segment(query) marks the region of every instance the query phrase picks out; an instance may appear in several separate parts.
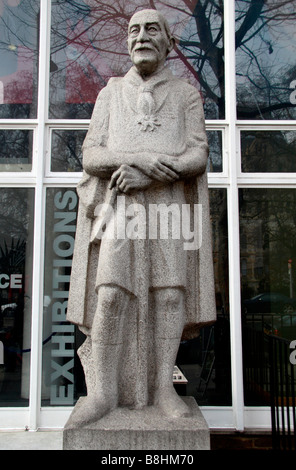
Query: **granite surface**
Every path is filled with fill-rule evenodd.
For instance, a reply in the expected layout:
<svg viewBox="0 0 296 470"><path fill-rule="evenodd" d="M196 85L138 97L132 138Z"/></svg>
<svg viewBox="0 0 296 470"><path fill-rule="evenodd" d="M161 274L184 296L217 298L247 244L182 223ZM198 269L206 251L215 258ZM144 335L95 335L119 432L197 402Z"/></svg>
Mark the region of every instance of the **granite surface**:
<svg viewBox="0 0 296 470"><path fill-rule="evenodd" d="M210 450L210 435L208 426L197 404L193 397L182 397L190 410L190 416L185 418L170 419L159 412L157 408L152 406L139 410L131 410L127 408L118 408L102 418L97 422L79 427L72 424L75 408L64 429L63 436L63 450L187 450ZM78 402L77 407L83 406L83 397Z"/></svg>

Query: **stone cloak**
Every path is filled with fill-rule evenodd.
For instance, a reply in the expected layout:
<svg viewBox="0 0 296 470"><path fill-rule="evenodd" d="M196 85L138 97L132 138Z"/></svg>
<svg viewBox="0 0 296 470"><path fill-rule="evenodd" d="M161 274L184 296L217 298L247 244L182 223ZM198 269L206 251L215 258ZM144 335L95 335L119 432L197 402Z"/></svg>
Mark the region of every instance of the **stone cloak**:
<svg viewBox="0 0 296 470"><path fill-rule="evenodd" d="M104 203L109 181L85 173L77 189L80 201L78 215L75 244L73 258L67 316L67 320L84 328L91 329L92 323L97 305L96 282L96 274L100 252L100 242L94 244L90 242L93 219L91 215L96 204ZM149 282L147 270L141 261L147 257L145 240L138 240L136 259L140 261L136 264L135 273L139 293L138 298L132 298L132 305L129 315L129 326L124 337L125 351L124 356L126 360L122 368L121 378L119 382L120 392L120 404L139 407L145 406L149 401L149 383L153 384L153 366L150 362L149 351L154 348L150 341L153 336L149 329L154 327L149 320L152 307L149 298ZM190 205L192 211L191 220L193 220L193 210L194 204L202 204L202 240L201 247L197 250L189 250L187 261L187 282L185 298L185 308L186 322L182 339L189 339L197 336L200 328L213 323L216 319L212 243L212 230L209 209L209 203L207 175L203 174L185 181L185 193L186 203ZM87 344L90 340L89 336L84 347L86 351L92 350ZM137 357L137 365L131 361L133 357ZM86 376L87 386L90 382ZM89 355L87 361L91 361Z"/></svg>

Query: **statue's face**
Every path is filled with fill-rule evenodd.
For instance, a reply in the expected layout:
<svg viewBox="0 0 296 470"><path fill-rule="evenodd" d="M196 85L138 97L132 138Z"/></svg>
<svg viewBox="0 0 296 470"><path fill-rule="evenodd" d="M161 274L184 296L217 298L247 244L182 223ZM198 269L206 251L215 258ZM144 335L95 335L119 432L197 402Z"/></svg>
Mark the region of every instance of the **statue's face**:
<svg viewBox="0 0 296 470"><path fill-rule="evenodd" d="M157 11L151 10L147 10L136 13L130 20L128 32L128 49L133 63L138 69L140 73L147 74L151 74L164 65L167 56L173 47L173 41L168 38L163 22Z"/></svg>

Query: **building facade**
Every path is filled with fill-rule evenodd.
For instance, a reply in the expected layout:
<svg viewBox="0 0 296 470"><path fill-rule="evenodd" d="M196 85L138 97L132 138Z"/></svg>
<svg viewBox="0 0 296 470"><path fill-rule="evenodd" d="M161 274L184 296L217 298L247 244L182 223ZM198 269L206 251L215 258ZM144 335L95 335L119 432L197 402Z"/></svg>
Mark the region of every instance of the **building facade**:
<svg viewBox="0 0 296 470"><path fill-rule="evenodd" d="M293 342L296 338L296 294L294 285L296 257L296 34L295 29L296 1L264 0L170 0L166 1L118 0L1 0L0 5L0 344L0 429L54 429L63 427L79 397L85 394L84 375L76 352L84 336L66 321L66 315L78 202L76 186L82 175L82 147L97 94L112 76L121 76L131 67L125 43L128 19L138 9L157 8L167 17L176 38L176 47L168 60L168 65L175 74L188 80L199 89L203 99L210 150L208 169L212 226L217 315L216 325L204 329L198 338L181 342L177 359L176 386L181 394L195 396L211 429L250 430L271 428L267 335L272 334L289 341L291 353L284 361L293 366Z"/></svg>

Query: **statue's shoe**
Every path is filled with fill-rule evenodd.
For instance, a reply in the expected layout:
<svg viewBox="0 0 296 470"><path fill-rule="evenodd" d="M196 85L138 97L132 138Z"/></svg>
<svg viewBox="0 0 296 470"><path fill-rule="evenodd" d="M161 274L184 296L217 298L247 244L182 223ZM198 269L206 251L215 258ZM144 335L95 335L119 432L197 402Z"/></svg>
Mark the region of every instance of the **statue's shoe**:
<svg viewBox="0 0 296 470"><path fill-rule="evenodd" d="M160 410L165 415L170 418L179 418L188 417L191 415L189 407L185 403L175 390L173 386L172 387L168 387L160 389L156 392L155 397L154 403Z"/></svg>
<svg viewBox="0 0 296 470"><path fill-rule="evenodd" d="M113 410L117 407L117 399L112 399L112 397L109 397L106 399L99 395L95 394L91 394L84 398L81 404L78 409L74 410L71 417L71 426L83 426L100 420L104 416Z"/></svg>

